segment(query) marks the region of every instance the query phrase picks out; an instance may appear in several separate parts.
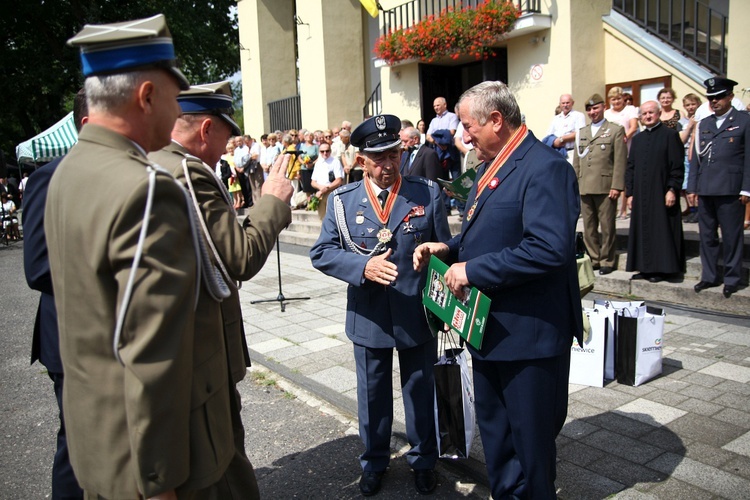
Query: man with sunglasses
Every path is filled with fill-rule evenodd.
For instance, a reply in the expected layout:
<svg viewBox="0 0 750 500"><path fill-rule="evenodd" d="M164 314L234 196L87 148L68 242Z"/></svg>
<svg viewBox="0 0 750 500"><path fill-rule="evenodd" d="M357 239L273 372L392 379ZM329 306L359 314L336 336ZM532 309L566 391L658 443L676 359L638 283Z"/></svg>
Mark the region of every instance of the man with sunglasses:
<svg viewBox="0 0 750 500"><path fill-rule="evenodd" d="M701 280L693 287L696 293L712 287L717 287L721 283L718 270L719 248L718 228L721 228L724 266L723 281L723 296L729 299L739 288L741 280L743 245L743 231L744 207L750 199L750 117L747 113L738 111L732 107L733 89L738 83L727 78L715 77L705 81L707 99L714 114L699 121L695 144L696 150L692 156L687 189L688 195L692 204L699 198L698 218L700 238L700 249L702 269Z"/></svg>

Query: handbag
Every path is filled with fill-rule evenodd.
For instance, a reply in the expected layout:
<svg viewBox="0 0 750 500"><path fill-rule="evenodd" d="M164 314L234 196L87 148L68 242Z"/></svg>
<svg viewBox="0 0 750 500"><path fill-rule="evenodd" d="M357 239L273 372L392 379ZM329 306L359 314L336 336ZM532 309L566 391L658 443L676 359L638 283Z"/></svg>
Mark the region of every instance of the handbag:
<svg viewBox="0 0 750 500"><path fill-rule="evenodd" d="M475 414L473 388L465 350L456 346L452 333L443 331L441 335L441 343L444 348L447 341L452 347L442 349L443 353L434 367L435 391L435 404L434 408L435 424L438 450L440 458L468 458L473 440L475 427Z"/></svg>

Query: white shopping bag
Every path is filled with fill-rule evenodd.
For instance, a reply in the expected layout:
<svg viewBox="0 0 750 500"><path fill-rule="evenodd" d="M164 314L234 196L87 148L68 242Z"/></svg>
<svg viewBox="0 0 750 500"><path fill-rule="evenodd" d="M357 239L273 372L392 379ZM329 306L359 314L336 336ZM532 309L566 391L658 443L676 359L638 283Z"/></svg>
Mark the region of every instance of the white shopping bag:
<svg viewBox="0 0 750 500"><path fill-rule="evenodd" d="M571 354L569 382L575 384L597 387L603 387L605 378L614 379L614 320L617 313L611 308L596 307L592 309L584 308L584 313L588 318L590 327L584 334L584 347L579 346L575 339L571 348Z"/></svg>
<svg viewBox="0 0 750 500"><path fill-rule="evenodd" d="M662 355L665 314L663 310L656 308L648 307L643 313L636 317L630 317L626 311L617 317L617 348L616 371L618 383L635 386L641 385L662 373Z"/></svg>

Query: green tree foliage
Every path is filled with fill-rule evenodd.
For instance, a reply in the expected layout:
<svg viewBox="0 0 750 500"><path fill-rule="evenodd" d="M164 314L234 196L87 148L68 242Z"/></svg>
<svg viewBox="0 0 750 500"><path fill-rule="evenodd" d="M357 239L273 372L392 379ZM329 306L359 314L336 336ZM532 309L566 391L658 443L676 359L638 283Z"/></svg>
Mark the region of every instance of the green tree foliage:
<svg viewBox="0 0 750 500"><path fill-rule="evenodd" d="M72 109L72 97L83 84L78 51L66 45L66 41L78 32L84 24L110 23L142 18L163 12L166 17L181 68L191 82L200 83L225 79L239 70L239 42L235 0L12 0L4 3L0 15L0 33L4 38L0 52L0 97L3 102L0 124L0 148L8 161L14 162L16 145L52 125Z"/></svg>

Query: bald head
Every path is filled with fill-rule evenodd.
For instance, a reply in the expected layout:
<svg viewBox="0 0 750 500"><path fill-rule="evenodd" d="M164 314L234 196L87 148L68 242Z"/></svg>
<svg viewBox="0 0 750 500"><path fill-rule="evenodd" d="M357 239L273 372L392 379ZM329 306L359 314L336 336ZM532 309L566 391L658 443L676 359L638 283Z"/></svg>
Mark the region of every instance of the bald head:
<svg viewBox="0 0 750 500"><path fill-rule="evenodd" d="M559 101L561 112L566 116L572 109L574 104L574 100L570 94L562 94Z"/></svg>

